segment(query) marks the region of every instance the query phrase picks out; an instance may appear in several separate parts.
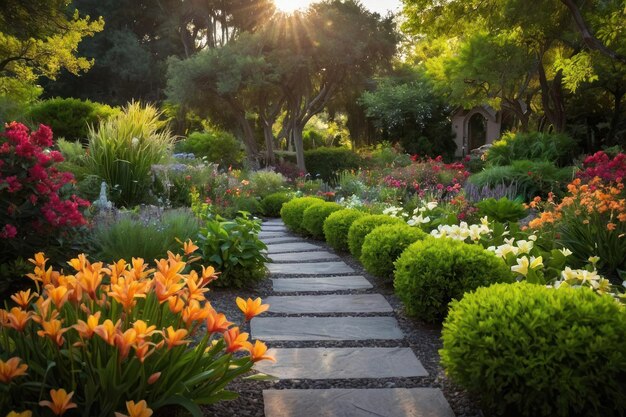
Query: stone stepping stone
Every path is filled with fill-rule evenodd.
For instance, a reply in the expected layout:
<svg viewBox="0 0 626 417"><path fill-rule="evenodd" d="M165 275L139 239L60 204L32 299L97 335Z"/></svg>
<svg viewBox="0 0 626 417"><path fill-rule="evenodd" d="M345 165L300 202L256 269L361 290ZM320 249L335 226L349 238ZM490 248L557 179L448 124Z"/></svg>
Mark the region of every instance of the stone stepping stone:
<svg viewBox="0 0 626 417"><path fill-rule="evenodd" d="M276 358L276 363L266 361L258 363L255 368L260 372L272 375L280 379L338 379L361 378L423 377L429 374L410 348L360 348L305 348L283 349L270 349L269 354Z"/></svg>
<svg viewBox="0 0 626 417"><path fill-rule="evenodd" d="M369 289L373 287L371 283L362 276L341 276L343 277L297 278L292 278L272 279L273 285L273 291L278 292L303 292L312 291L320 292L329 291L352 290Z"/></svg>
<svg viewBox="0 0 626 417"><path fill-rule="evenodd" d="M263 300L270 305L270 311L274 313L293 314L320 313L377 313L392 312L393 308L381 294L359 294L355 295L314 295L292 296L270 296Z"/></svg>
<svg viewBox="0 0 626 417"><path fill-rule="evenodd" d="M293 417L297 416L320 417L455 417L454 413L440 390L436 388L390 388L388 389L327 389L299 390L295 389L277 390L263 390L263 397L266 417Z"/></svg>
<svg viewBox="0 0 626 417"><path fill-rule="evenodd" d="M263 222L262 225L277 225L284 226L284 223L282 219L280 218L276 218L274 219L270 219Z"/></svg>
<svg viewBox="0 0 626 417"><path fill-rule="evenodd" d="M298 252L288 253L274 254L270 256L271 260L274 262L293 262L314 261L334 259L338 259L340 257L338 255L325 251L318 251L314 252Z"/></svg>
<svg viewBox="0 0 626 417"><path fill-rule="evenodd" d="M393 340L402 339L404 336L395 318L391 317L266 317L260 318L256 317L251 322L252 339L260 339L264 341L328 341L351 340Z"/></svg>
<svg viewBox="0 0 626 417"><path fill-rule="evenodd" d="M342 261L337 261L333 262L303 263L273 263L267 264L270 274L304 275L323 275L346 274L354 274L355 270Z"/></svg>
<svg viewBox="0 0 626 417"><path fill-rule="evenodd" d="M258 234L259 239L268 238L288 237L286 236L294 237L284 232L264 232L262 231L258 233Z"/></svg>
<svg viewBox="0 0 626 417"><path fill-rule="evenodd" d="M303 252L313 250L322 250L322 247L313 244L308 242L290 242L286 243L275 243L271 245L267 245L267 249L268 253L274 253L297 252Z"/></svg>
<svg viewBox="0 0 626 417"><path fill-rule="evenodd" d="M297 242L299 241L304 242L301 238L293 236L284 235L281 237L278 236L274 237L260 237L260 240L266 244L286 243L287 242Z"/></svg>
<svg viewBox="0 0 626 417"><path fill-rule="evenodd" d="M262 225L261 227L261 231L266 232L287 232L287 230L285 226L279 225L266 225L268 226Z"/></svg>

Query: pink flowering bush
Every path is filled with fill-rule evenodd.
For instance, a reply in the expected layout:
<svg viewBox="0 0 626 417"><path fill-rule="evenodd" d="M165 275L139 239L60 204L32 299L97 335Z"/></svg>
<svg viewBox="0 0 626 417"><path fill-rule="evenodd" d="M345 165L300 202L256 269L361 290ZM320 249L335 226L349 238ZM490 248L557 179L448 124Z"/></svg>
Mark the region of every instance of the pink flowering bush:
<svg viewBox="0 0 626 417"><path fill-rule="evenodd" d="M25 258L34 252L48 248L69 237L68 231L86 223L80 209L89 206L88 202L69 194L72 188L73 175L66 172L59 172L55 165L63 161L62 153L50 149L53 144L52 131L46 126L40 125L38 130L30 132L28 128L21 123L14 122L6 125L5 131L0 134L0 242L0 263L4 264L12 262L21 257Z"/></svg>
<svg viewBox="0 0 626 417"><path fill-rule="evenodd" d="M619 178L623 179L626 178L626 154L622 152L617 154L613 159L603 151L599 151L594 154L587 157L583 162L583 169L576 176L585 182L592 181L595 177L599 177L604 183L615 182Z"/></svg>

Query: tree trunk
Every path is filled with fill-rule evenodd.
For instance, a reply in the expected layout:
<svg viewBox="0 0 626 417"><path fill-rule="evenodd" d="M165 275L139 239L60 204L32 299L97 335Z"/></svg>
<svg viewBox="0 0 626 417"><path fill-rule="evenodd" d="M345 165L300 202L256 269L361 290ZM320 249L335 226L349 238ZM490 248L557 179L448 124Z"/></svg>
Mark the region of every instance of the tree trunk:
<svg viewBox="0 0 626 417"><path fill-rule="evenodd" d="M244 147L245 147L247 158L254 166L258 166L257 156L258 158L258 148L256 142L254 131L251 126L249 121L243 114L238 114L237 119L240 125L242 131Z"/></svg>
<svg viewBox="0 0 626 417"><path fill-rule="evenodd" d="M565 110L562 93L562 82L563 74L561 69L556 74L552 82L548 82L540 56L539 58L538 71L541 89L541 97L544 114L557 133L562 133L565 129L566 121Z"/></svg>
<svg viewBox="0 0 626 417"><path fill-rule="evenodd" d="M291 133L295 148L296 154L297 165L300 171L306 173L306 167L304 157L303 132L304 126L294 123L291 130Z"/></svg>
<svg viewBox="0 0 626 417"><path fill-rule="evenodd" d="M263 129L265 141L266 151L266 164L269 166L273 166L275 162L274 147L274 137L272 129L272 125L267 120L263 120Z"/></svg>
<svg viewBox="0 0 626 417"><path fill-rule="evenodd" d="M611 146L616 144L616 140L617 129L619 125L621 117L622 107L622 100L624 96L625 92L622 90L617 90L619 91L612 92L614 96L614 109L612 118L610 124L610 128L609 132L607 136L607 145Z"/></svg>

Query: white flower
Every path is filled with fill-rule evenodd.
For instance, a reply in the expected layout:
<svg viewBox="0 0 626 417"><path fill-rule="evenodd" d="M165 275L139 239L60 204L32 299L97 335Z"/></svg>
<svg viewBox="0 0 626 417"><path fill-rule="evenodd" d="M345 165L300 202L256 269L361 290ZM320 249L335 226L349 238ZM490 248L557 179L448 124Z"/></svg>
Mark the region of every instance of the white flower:
<svg viewBox="0 0 626 417"><path fill-rule="evenodd" d="M489 221L487 216L485 216L480 219L482 225L483 225L488 227L489 225Z"/></svg>
<svg viewBox="0 0 626 417"><path fill-rule="evenodd" d="M594 265L600 260L600 257L596 256L593 256L588 258L588 261Z"/></svg>
<svg viewBox="0 0 626 417"><path fill-rule="evenodd" d="M565 248L558 250L566 257L572 255L573 252L570 250L566 248Z"/></svg>
<svg viewBox="0 0 626 417"><path fill-rule="evenodd" d="M433 210L434 209L438 206L438 202L437 201L433 201L426 204L426 208L429 210Z"/></svg>
<svg viewBox="0 0 626 417"><path fill-rule="evenodd" d="M131 145L134 147L137 147L139 144L139 138L135 137L133 137L131 141Z"/></svg>
<svg viewBox="0 0 626 417"><path fill-rule="evenodd" d="M538 236L533 234L528 236L528 240L533 241L533 242L537 240L538 237L536 237Z"/></svg>
<svg viewBox="0 0 626 417"><path fill-rule="evenodd" d="M519 249L519 253L524 253L529 254L534 245L532 241L520 240L516 242L516 244Z"/></svg>
<svg viewBox="0 0 626 417"><path fill-rule="evenodd" d="M512 253L515 255L519 254L518 253L518 248L512 245L507 243L499 246L495 249L494 253L498 256L504 258L510 253Z"/></svg>
<svg viewBox="0 0 626 417"><path fill-rule="evenodd" d="M527 276L528 272L528 268L530 263L528 257L524 256L525 257L518 258L517 261L517 265L511 267L511 270L520 274L524 276Z"/></svg>
<svg viewBox="0 0 626 417"><path fill-rule="evenodd" d="M431 221L430 217L424 217L420 214L419 216L414 216L410 219L406 223L411 226L428 223Z"/></svg>
<svg viewBox="0 0 626 417"><path fill-rule="evenodd" d="M568 280L576 279L578 276L578 272L577 270L573 270L569 267L565 267L565 268L561 273L561 275L565 281L570 281Z"/></svg>

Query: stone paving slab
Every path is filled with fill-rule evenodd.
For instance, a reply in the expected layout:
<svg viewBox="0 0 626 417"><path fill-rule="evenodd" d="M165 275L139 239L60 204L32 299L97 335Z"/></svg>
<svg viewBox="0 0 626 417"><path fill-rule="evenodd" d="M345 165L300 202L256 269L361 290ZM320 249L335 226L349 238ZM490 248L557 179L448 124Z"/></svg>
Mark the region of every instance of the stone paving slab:
<svg viewBox="0 0 626 417"><path fill-rule="evenodd" d="M281 243L294 242L305 242L302 238L294 236L282 235L284 236L264 237L260 236L259 239L268 245L271 244Z"/></svg>
<svg viewBox="0 0 626 417"><path fill-rule="evenodd" d="M340 257L338 255L325 251L317 251L313 252L298 252L286 253L274 254L270 256L271 260L274 262L297 262L327 260L333 259L337 259Z"/></svg>
<svg viewBox="0 0 626 417"><path fill-rule="evenodd" d="M281 379L334 379L416 377L428 376L428 373L410 348L310 348L270 349L268 353L276 358L276 363L266 361L258 363L254 368L260 372L265 373Z"/></svg>
<svg viewBox="0 0 626 417"><path fill-rule="evenodd" d="M276 218L274 219L270 219L263 222L262 225L284 225L284 223L282 219L280 218Z"/></svg>
<svg viewBox="0 0 626 417"><path fill-rule="evenodd" d="M287 232L287 228L285 226L279 225L262 225L261 227L261 231L266 232Z"/></svg>
<svg viewBox="0 0 626 417"><path fill-rule="evenodd" d="M292 296L270 296L263 300L271 306L271 312L275 313L294 314L319 313L377 313L392 312L393 308L381 294L358 294L354 295L314 295Z"/></svg>
<svg viewBox="0 0 626 417"><path fill-rule="evenodd" d="M273 291L278 292L303 292L312 291L320 292L329 291L350 290L369 289L373 287L369 281L362 276L344 276L340 277L328 277L292 278L272 279L273 285Z"/></svg>
<svg viewBox="0 0 626 417"><path fill-rule="evenodd" d="M253 339L260 339L264 341L322 341L379 339L380 340L393 340L402 339L404 336L395 318L391 317L260 317L251 320L251 333Z"/></svg>
<svg viewBox="0 0 626 417"><path fill-rule="evenodd" d="M283 390L264 390L263 395L266 417L411 417L455 417L441 390L434 388L392 388L388 389L326 389L304 390L291 389Z"/></svg>
<svg viewBox="0 0 626 417"><path fill-rule="evenodd" d="M285 232L266 232L262 231L258 233L258 235L259 239L268 238L287 237L294 237Z"/></svg>
<svg viewBox="0 0 626 417"><path fill-rule="evenodd" d="M301 263L271 263L267 264L270 274L304 275L323 275L346 274L352 274L356 271L342 261L337 261L335 262Z"/></svg>
<svg viewBox="0 0 626 417"><path fill-rule="evenodd" d="M268 245L268 253L278 253L295 252L315 250L322 250L322 247L306 242L290 242L288 243L284 243L272 244Z"/></svg>

